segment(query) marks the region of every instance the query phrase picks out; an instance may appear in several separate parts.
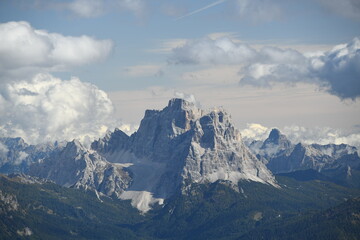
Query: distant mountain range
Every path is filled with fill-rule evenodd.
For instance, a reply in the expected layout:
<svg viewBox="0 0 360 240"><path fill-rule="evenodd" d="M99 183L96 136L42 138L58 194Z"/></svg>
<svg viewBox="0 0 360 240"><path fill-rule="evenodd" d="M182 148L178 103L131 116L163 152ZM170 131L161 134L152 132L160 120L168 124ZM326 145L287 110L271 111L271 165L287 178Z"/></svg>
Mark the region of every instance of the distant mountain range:
<svg viewBox="0 0 360 240"><path fill-rule="evenodd" d="M307 145L302 143L294 144L277 129L273 129L266 141L254 141L247 147L242 140L239 132L233 125L229 114L224 109L216 109L206 112L200 109L194 104L181 99L172 99L164 110L147 110L138 130L130 136L118 129L109 133L103 138L93 142L90 149L86 149L78 140L53 144L29 145L20 138L0 138L0 172L5 173L23 173L53 181L61 186L95 190L99 194L131 200L133 206L145 212L155 203L162 204L164 200L179 192L185 192L192 183L210 183L221 180L237 186L238 180L247 180L269 184L278 187L273 174L286 173L310 169L326 174L339 182L354 184L353 175L357 178L360 162L356 148L345 144L339 145L330 144L326 145L313 144Z"/></svg>
<svg viewBox="0 0 360 240"><path fill-rule="evenodd" d="M309 144L299 143L295 144L288 140L286 136L280 133L279 129L273 129L270 133L268 138L264 141L254 141L249 144L249 147L253 153L257 156L260 161L264 162L269 169L275 174L289 173L298 171L311 170L317 171L319 175L327 176L328 179L347 186L360 187L360 158L358 154L358 150L355 147L344 144L337 145L333 144L322 145L318 144Z"/></svg>
<svg viewBox="0 0 360 240"><path fill-rule="evenodd" d="M241 179L259 182L277 187L274 176L267 168L263 162L259 161L249 150L242 141L239 131L233 126L229 114L221 108L206 112L196 107L193 103L180 99L172 99L164 110L147 110L138 130L130 137L118 129L92 144L91 149L87 149L75 140L66 144L60 144L37 146L29 146L21 139L2 138L1 142L8 150L7 154L3 154L1 169L3 173L21 172L34 176L50 180L62 186L96 190L96 192L110 196L114 195L122 199L131 199L134 206L145 212L149 210L151 204L159 203L179 192L185 192L188 186L194 183L211 183L219 180L223 180L235 185Z"/></svg>
<svg viewBox="0 0 360 240"><path fill-rule="evenodd" d="M48 213L32 212L40 206L32 202L41 199L47 203L39 208L54 212L60 207L64 212L64 218L60 219L61 211L52 216L57 221L61 222L59 229L66 230L61 236L70 239L69 231L86 238L82 230L69 230L63 219L73 219L75 226L80 227L82 220L89 221L90 226L107 224L117 232L132 238L157 239L221 239L221 231L227 240L232 230L235 238L251 239L266 236L267 227L290 219L303 224L303 211L319 211L340 203L346 199L360 197L360 160L357 148L344 144L339 145L331 144L326 145L293 143L277 129L273 129L265 141L254 141L247 145L243 141L239 132L232 123L230 116L224 109L218 108L208 111L201 110L194 103L179 99L172 99L163 110L147 110L138 130L130 136L118 129L93 142L90 148L86 148L78 140L37 145L29 145L20 138L0 138L0 173L9 175L0 179L0 197L0 212L5 218L2 228L12 234L23 237L36 229L36 221L44 221ZM106 212L120 211L111 201L115 201L135 222L128 221L124 218L112 221L96 217L99 212L89 209L92 201ZM18 219L16 230L6 226L9 216ZM30 193L25 200L18 188L28 191L35 191L37 198L33 200ZM99 230L106 240L112 236L108 231ZM79 214L75 203L89 210ZM78 196L86 192L81 198L84 203L72 200L74 195ZM28 212L36 215L34 221L26 220ZM289 234L291 224L278 230ZM50 232L43 228L38 234L43 237ZM271 231L275 239L282 239L275 232ZM354 206L358 207L358 200L354 200ZM49 223L48 227L58 229ZM120 221L122 225L118 226L116 221ZM242 226L243 230L234 230ZM141 237L133 232L140 232Z"/></svg>

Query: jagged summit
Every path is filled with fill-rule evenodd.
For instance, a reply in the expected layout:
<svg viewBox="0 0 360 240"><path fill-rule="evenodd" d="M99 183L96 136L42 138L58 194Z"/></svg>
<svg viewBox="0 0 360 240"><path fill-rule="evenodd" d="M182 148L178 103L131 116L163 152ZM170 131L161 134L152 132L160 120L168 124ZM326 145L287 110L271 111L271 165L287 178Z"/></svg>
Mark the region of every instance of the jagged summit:
<svg viewBox="0 0 360 240"><path fill-rule="evenodd" d="M288 140L286 136L279 131L279 130L275 128L273 129L272 129L268 137L265 141L255 141L250 144L249 147L253 153L255 153L260 160L267 164L269 160L281 155L289 155L293 148L293 145L290 140Z"/></svg>
<svg viewBox="0 0 360 240"><path fill-rule="evenodd" d="M360 159L358 155L356 147L351 146L344 144L337 145L333 144L319 145L321 144L306 144L301 142L296 144L294 144L283 134L277 129L272 129L268 137L264 142L258 141L250 144L250 148L266 165L273 173L286 173L301 170L306 170L310 169L318 171L327 171L325 170L343 172L348 169L359 169L360 165Z"/></svg>
<svg viewBox="0 0 360 240"><path fill-rule="evenodd" d="M131 180L128 173L123 168L123 166L110 163L96 152L88 150L77 140L73 140L66 145L62 150L52 155L52 156L30 166L29 175L34 176L53 181L58 184L68 187L87 189L91 189L109 196L120 196L124 189L128 187Z"/></svg>
<svg viewBox="0 0 360 240"><path fill-rule="evenodd" d="M292 143L288 140L286 136L279 131L279 130L275 128L271 130L271 131L268 138L265 140L263 145L262 148L265 148L270 144L278 146L279 150L283 150L292 146Z"/></svg>
<svg viewBox="0 0 360 240"><path fill-rule="evenodd" d="M272 140L274 142L278 142L280 137L280 132L277 128L273 128L275 129L272 129L269 135L268 139Z"/></svg>
<svg viewBox="0 0 360 240"><path fill-rule="evenodd" d="M191 108L195 107L195 104L192 102L190 102L180 98L174 98L170 100L169 99L168 106L166 107L176 110Z"/></svg>
<svg viewBox="0 0 360 240"><path fill-rule="evenodd" d="M237 184L240 179L255 181L270 184L276 186L275 179L271 173L248 149L242 141L240 133L233 125L229 114L221 108L206 112L198 108L194 103L179 99L172 99L163 110L147 110L137 132L127 138L121 138L121 133L114 133L105 138L93 143L93 148L109 161L129 165L128 170L132 173L133 183L121 196L125 199L132 199L133 205L145 211L149 210L149 205L155 201L159 202L186 188L189 184L198 183L214 182L218 180L225 180ZM105 149L111 145L111 149Z"/></svg>

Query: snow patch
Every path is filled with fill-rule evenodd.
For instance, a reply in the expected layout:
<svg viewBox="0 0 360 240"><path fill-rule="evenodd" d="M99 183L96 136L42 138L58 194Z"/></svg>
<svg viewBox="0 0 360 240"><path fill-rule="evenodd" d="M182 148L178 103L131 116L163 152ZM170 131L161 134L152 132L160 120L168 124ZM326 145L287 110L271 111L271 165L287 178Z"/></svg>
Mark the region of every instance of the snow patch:
<svg viewBox="0 0 360 240"><path fill-rule="evenodd" d="M145 191L124 191L119 197L123 200L131 200L131 205L139 210L143 213L149 212L148 211L152 208L149 206L156 204L162 205L164 203L164 199L160 198L155 198L151 192Z"/></svg>

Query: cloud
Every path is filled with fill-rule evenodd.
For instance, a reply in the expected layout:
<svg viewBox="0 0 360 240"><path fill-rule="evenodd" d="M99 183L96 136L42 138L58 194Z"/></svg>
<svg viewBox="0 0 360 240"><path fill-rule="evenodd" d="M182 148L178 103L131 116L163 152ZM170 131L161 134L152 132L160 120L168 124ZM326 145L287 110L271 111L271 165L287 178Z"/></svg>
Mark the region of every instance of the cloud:
<svg viewBox="0 0 360 240"><path fill-rule="evenodd" d="M254 123L249 123L251 124L247 124L247 128L244 129L240 132L243 138L246 139L261 140L265 140L268 136L271 130L271 129L268 128L260 124Z"/></svg>
<svg viewBox="0 0 360 240"><path fill-rule="evenodd" d="M335 143L333 144L342 144L342 143L357 147L360 150L360 133L354 133L346 134L340 130L327 127L322 127L308 128L294 125L292 126L287 126L282 129L283 133L292 141L296 143L301 141L308 144L314 143L323 144Z"/></svg>
<svg viewBox="0 0 360 240"><path fill-rule="evenodd" d="M276 4L280 1L262 0L236 0L235 3L235 8L237 15L241 18L248 19L255 23L270 21L276 20L280 18L282 13L282 10L279 4Z"/></svg>
<svg viewBox="0 0 360 240"><path fill-rule="evenodd" d="M187 8L185 6L181 6L178 2L177 4L173 3L164 3L161 8L162 13L168 16L174 17L178 17L183 15L187 12Z"/></svg>
<svg viewBox="0 0 360 240"><path fill-rule="evenodd" d="M0 141L0 158L1 160L6 159L7 159L7 155L9 151L6 145L4 144ZM1 164L4 162L0 163Z"/></svg>
<svg viewBox="0 0 360 240"><path fill-rule="evenodd" d="M213 64L217 65L222 64L239 64L260 62L265 63L300 63L304 62L305 58L302 54L295 50L291 49L282 49L275 47L263 47L260 51L244 43L237 42L227 37L222 37L214 39L215 34L212 38L207 37L202 39L193 40L189 40L180 46L174 47L168 61L173 64Z"/></svg>
<svg viewBox="0 0 360 240"><path fill-rule="evenodd" d="M331 11L338 14L348 18L351 18L356 20L360 20L360 2L357 0L340 0L342 1L334 0L318 0L322 5Z"/></svg>
<svg viewBox="0 0 360 240"><path fill-rule="evenodd" d="M55 33L48 33L47 31L34 29L28 22L9 22L0 24L0 79L11 78L19 78L39 72L61 71L73 67L95 62L103 59L107 57L113 48L113 43L109 40L97 40L91 37L83 35L79 37L65 36Z"/></svg>
<svg viewBox="0 0 360 240"><path fill-rule="evenodd" d="M176 98L180 98L186 101L196 104L198 104L198 102L196 100L195 96L193 94L189 94L181 92L175 91L174 93L174 97Z"/></svg>
<svg viewBox="0 0 360 240"><path fill-rule="evenodd" d="M138 17L140 17L144 14L146 7L145 1L141 0L75 0L68 3L63 4L59 5L53 5L57 8L64 9L70 10L74 14L79 17L88 18L93 18L98 17L102 15L111 11L127 11L131 12Z"/></svg>
<svg viewBox="0 0 360 240"><path fill-rule="evenodd" d="M160 47L151 49L148 49L147 52L162 53L167 53L165 54L171 53L173 49L179 46L180 46L184 45L187 41L187 39L166 39L168 40L164 40L160 41Z"/></svg>
<svg viewBox="0 0 360 240"><path fill-rule="evenodd" d="M172 53L168 59L168 62L174 64L210 64L214 65L229 64L242 64L243 66L239 73L241 76L240 85L250 85L260 87L270 87L277 82L281 82L289 85L293 85L299 82L303 82L316 84L323 90L342 99L352 99L354 100L360 96L360 38L355 38L349 43L336 46L331 51L321 52L318 51L304 54L292 49L284 49L266 46L258 50L240 42L235 42L228 38L221 38L215 39L206 38L197 40L188 41L183 45L172 49Z"/></svg>
<svg viewBox="0 0 360 240"><path fill-rule="evenodd" d="M130 136L132 134L138 130L139 126L140 125L128 124L123 124L118 128L125 133Z"/></svg>
<svg viewBox="0 0 360 240"><path fill-rule="evenodd" d="M80 17L89 18L93 17L97 17L103 14L105 11L104 1L102 0L76 0L67 4L67 8L75 14Z"/></svg>
<svg viewBox="0 0 360 240"><path fill-rule="evenodd" d="M292 84L299 82L308 82L317 84L323 90L342 99L350 99L354 100L360 96L360 38L355 38L349 43L336 46L330 51L325 52L321 55L317 54L312 54L294 57L285 57L283 53L279 55L280 58L284 57L284 60L289 59L289 62L284 61L270 61L250 64L246 66L243 72L243 76L240 82L241 85L251 85L263 87L267 87L277 82L282 82Z"/></svg>
<svg viewBox="0 0 360 240"><path fill-rule="evenodd" d="M291 141L295 144L300 142L308 144L316 143L325 145L326 144L346 144L357 147L360 150L360 133L352 133L348 134L338 129L334 129L329 127L313 127L311 128L294 125L290 126L286 126L281 128L276 127ZM260 124L254 123L250 123L252 124L247 124L247 128L241 130L241 134L245 141L251 142L251 140L259 140L264 141L268 137L270 132L274 127L267 127Z"/></svg>
<svg viewBox="0 0 360 240"><path fill-rule="evenodd" d="M169 63L176 64L233 64L244 63L248 61L252 61L256 56L256 51L252 48L245 44L237 44L228 38L220 38L215 40L208 38L187 41L184 45L179 47L173 48L172 53L168 60Z"/></svg>
<svg viewBox="0 0 360 240"><path fill-rule="evenodd" d="M23 81L10 83L0 90L0 136L21 137L30 143L36 143L59 140L71 140L75 138L83 139L87 136L91 138L98 137L105 133L108 128L115 127L116 123L113 117L113 105L106 93L89 83L82 82L78 79L74 78L65 81L48 74L38 74L29 82Z"/></svg>
<svg viewBox="0 0 360 240"><path fill-rule="evenodd" d="M124 69L126 75L133 77L143 77L156 76L160 76L163 74L161 65L137 65L133 66L129 66Z"/></svg>
<svg viewBox="0 0 360 240"><path fill-rule="evenodd" d="M31 7L35 7L36 9L45 10L51 9L59 11L66 11L77 17L84 18L96 18L112 12L127 11L132 13L138 17L141 17L144 13L146 9L146 2L143 0L70 0L66 1L56 0L24 0L22 3L24 7L28 8Z"/></svg>
<svg viewBox="0 0 360 240"><path fill-rule="evenodd" d="M334 49L319 57L310 59L311 65L311 76L319 78L321 85L330 93L338 96L343 99L349 98L354 99L360 96L360 38L355 38L349 43L336 46Z"/></svg>
<svg viewBox="0 0 360 240"><path fill-rule="evenodd" d="M132 12L137 16L139 17L143 15L145 11L146 7L145 2L142 0L115 0L115 2L119 5L121 9L128 10Z"/></svg>

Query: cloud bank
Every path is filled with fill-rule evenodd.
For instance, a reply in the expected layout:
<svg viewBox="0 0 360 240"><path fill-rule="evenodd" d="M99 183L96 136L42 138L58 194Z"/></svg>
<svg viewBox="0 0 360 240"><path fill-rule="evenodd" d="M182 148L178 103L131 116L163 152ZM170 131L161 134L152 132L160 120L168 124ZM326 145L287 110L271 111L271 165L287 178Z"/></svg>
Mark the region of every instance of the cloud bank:
<svg viewBox="0 0 360 240"><path fill-rule="evenodd" d="M104 134L109 127L114 127L116 123L113 118L113 105L106 93L89 83L85 83L76 78L64 81L49 74L38 74L29 82L24 81L9 83L5 87L0 90L0 136L23 137L28 143L36 143L59 140L71 140L75 138L79 138L83 140L87 138L95 138Z"/></svg>
<svg viewBox="0 0 360 240"><path fill-rule="evenodd" d="M217 65L224 64L242 64L244 67L240 70L239 75L241 75L240 85L251 85L259 87L270 87L277 82L285 83L290 85L299 82L304 82L316 84L323 90L337 96L342 99L352 99L354 100L360 96L360 38L355 38L349 43L335 46L331 51L325 52L317 52L304 54L292 49L282 49L275 47L264 47L258 50L242 43L236 43L228 38L212 39L206 38L204 39L188 41L182 46L173 49L168 61L173 64L213 64Z"/></svg>
<svg viewBox="0 0 360 240"><path fill-rule="evenodd" d="M109 55L113 47L112 41L108 40L97 40L91 37L85 35L78 37L66 36L56 33L50 33L46 31L34 29L28 22L9 22L0 24L0 80L7 78L11 80L39 72L62 71L73 67L91 63L104 59Z"/></svg>

